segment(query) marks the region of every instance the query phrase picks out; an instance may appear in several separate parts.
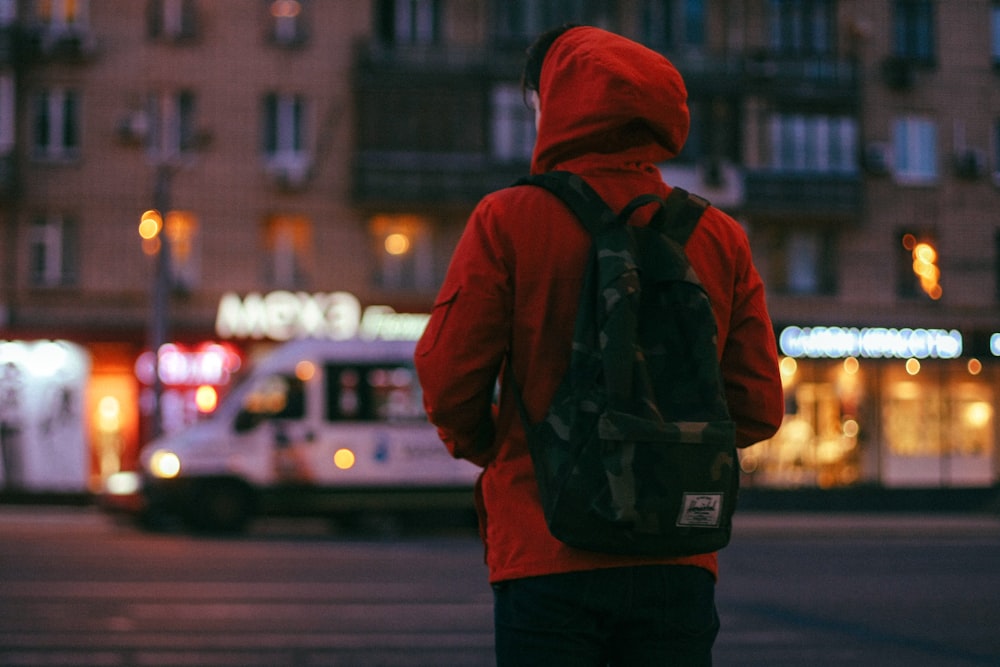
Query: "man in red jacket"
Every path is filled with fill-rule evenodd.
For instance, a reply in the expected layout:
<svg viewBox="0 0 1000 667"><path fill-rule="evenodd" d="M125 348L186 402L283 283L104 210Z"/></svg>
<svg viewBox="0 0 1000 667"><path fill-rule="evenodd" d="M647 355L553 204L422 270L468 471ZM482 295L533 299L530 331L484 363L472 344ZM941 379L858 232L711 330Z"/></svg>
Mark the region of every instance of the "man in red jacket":
<svg viewBox="0 0 1000 667"><path fill-rule="evenodd" d="M495 591L496 652L499 666L708 665L719 625L713 598L718 563L715 553L679 558L630 557L577 550L557 541L547 530L513 388L502 382L498 406L492 402L508 351L531 420L541 420L568 365L576 310L591 238L558 198L538 187L516 187L489 194L475 208L460 240L415 357L429 417L452 454L483 466L476 493L490 581ZM683 78L666 58L626 38L592 27L566 27L545 34L529 49L524 81L536 110L537 138L531 165L532 174L564 169L582 176L617 212L640 193L669 194L656 164L677 156L688 134L689 119ZM686 253L709 295L718 325L718 352L739 448L772 436L782 421L783 403L773 330L765 305L764 286L752 262L748 239L739 225L722 211L709 207L687 244ZM634 214L631 224L647 224L651 210Z"/></svg>

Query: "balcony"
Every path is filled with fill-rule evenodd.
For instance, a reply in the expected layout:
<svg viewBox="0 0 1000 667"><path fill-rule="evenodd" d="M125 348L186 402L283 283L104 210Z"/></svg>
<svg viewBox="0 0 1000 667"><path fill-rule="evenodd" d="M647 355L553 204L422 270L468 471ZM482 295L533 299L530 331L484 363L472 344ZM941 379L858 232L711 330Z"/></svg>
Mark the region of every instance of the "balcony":
<svg viewBox="0 0 1000 667"><path fill-rule="evenodd" d="M805 218L830 222L855 223L861 218L863 202L863 183L860 173L818 173L759 170L745 173L745 212L750 215L778 219L801 220Z"/></svg>
<svg viewBox="0 0 1000 667"><path fill-rule="evenodd" d="M860 87L857 63L853 60L843 59L822 55L796 57L760 53L749 56L744 62L745 91L752 94L779 98L784 101L811 102L830 102L856 106L860 104Z"/></svg>
<svg viewBox="0 0 1000 667"><path fill-rule="evenodd" d="M353 198L358 205L381 206L425 204L471 206L488 192L505 186L528 171L527 160L512 162L493 157L490 145L491 94L499 82L516 83L521 63L506 62L504 53L489 53L484 47L444 45L384 45L373 42L360 44L354 52L353 95L356 106L356 155L353 171Z"/></svg>
<svg viewBox="0 0 1000 667"><path fill-rule="evenodd" d="M355 164L354 199L357 203L384 206L422 204L472 206L487 193L505 187L529 171L527 163L497 163L489 160L485 154L423 153L392 151L361 151Z"/></svg>

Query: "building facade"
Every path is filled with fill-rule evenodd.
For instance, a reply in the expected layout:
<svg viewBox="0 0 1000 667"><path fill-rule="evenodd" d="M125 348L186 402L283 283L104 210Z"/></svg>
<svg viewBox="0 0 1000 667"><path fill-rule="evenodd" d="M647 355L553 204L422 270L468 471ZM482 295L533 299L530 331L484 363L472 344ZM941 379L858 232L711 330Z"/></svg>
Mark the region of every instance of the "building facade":
<svg viewBox="0 0 1000 667"><path fill-rule="evenodd" d="M1000 6L991 0L426 0L0 0L0 336L10 377L0 376L0 405L16 406L30 342L61 339L84 350L89 370L79 409L93 481L131 463L148 434L195 418L199 386L225 388L238 366L281 339L303 335L347 337L380 313L428 311L464 222L478 198L528 170L534 126L518 85L524 49L541 30L569 20L618 31L668 55L684 75L689 89L693 131L680 158L661 167L667 181L703 195L744 223L766 284L786 381L786 420L778 436L743 453L745 482L758 487L989 487L999 483L1000 331ZM0 444L4 453L29 444L32 426L12 407L0 407ZM148 209L161 211L145 241L136 230ZM24 457L10 452L4 460L12 471Z"/></svg>

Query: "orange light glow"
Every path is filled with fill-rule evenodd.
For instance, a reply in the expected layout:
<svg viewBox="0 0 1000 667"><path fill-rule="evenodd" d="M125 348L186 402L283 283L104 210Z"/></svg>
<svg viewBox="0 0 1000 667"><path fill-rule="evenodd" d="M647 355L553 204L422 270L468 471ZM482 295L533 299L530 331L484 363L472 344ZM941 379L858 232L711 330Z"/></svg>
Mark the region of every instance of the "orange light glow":
<svg viewBox="0 0 1000 667"><path fill-rule="evenodd" d="M195 402L199 412L205 414L213 412L216 408L218 404L218 394L215 388L209 385L203 385L198 387L195 393Z"/></svg>

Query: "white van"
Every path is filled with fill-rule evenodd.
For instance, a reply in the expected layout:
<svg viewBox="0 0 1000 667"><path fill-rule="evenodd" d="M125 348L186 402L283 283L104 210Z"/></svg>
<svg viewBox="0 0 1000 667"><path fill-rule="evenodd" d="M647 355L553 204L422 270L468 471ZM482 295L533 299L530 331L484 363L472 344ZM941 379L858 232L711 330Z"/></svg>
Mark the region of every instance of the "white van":
<svg viewBox="0 0 1000 667"><path fill-rule="evenodd" d="M151 442L142 450L139 489L117 488L122 480L113 481L105 495L138 491L142 498L141 512L148 517L177 516L193 527L230 531L243 529L254 516L269 514L291 515L298 514L320 515L368 511L386 512L404 509L471 508L477 466L452 458L427 420L412 360L415 343L406 341L308 340L287 342L259 361L210 416L189 428Z"/></svg>

